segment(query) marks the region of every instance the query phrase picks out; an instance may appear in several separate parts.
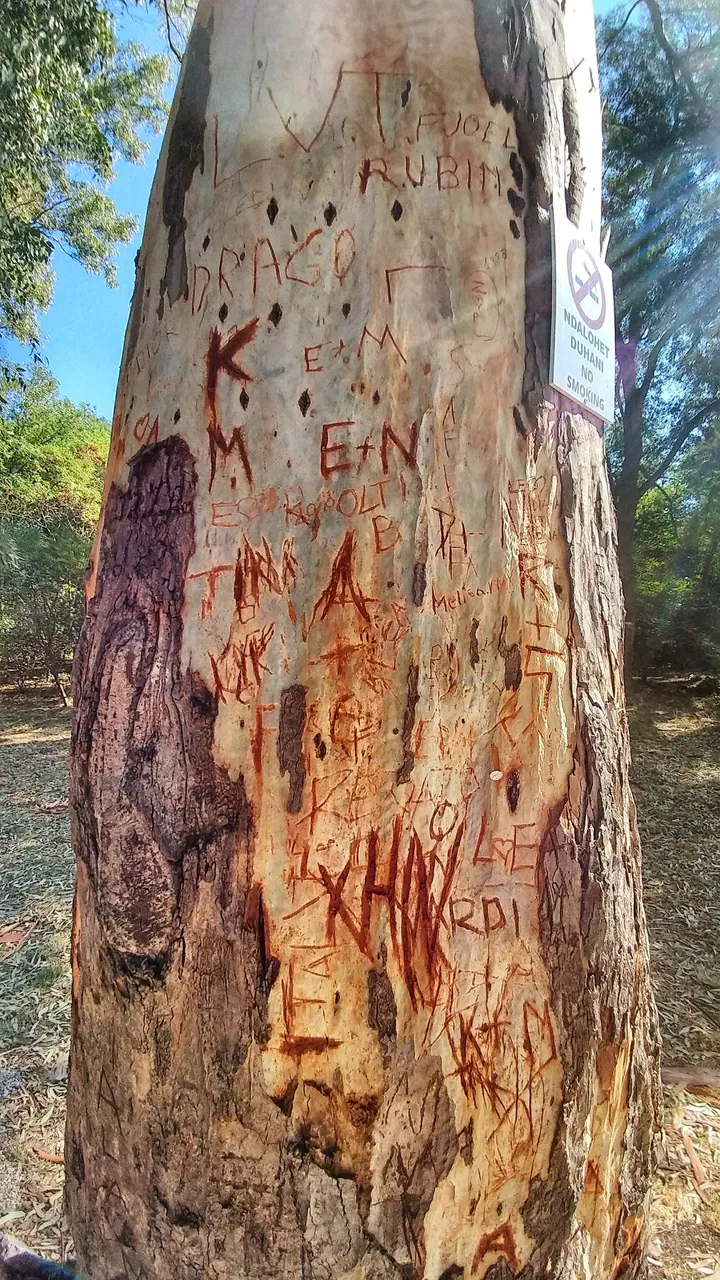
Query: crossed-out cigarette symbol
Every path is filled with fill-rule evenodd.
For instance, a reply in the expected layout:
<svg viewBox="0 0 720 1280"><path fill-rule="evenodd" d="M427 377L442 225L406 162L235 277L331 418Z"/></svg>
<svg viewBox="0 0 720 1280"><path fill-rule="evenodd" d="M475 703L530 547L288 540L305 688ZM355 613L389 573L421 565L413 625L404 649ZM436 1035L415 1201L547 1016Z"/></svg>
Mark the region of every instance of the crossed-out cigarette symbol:
<svg viewBox="0 0 720 1280"><path fill-rule="evenodd" d="M576 239L570 242L567 255L567 265L568 277L574 302L581 318L588 327L594 330L601 328L606 318L606 295L599 268L592 254L581 241ZM588 300L594 305L590 306Z"/></svg>

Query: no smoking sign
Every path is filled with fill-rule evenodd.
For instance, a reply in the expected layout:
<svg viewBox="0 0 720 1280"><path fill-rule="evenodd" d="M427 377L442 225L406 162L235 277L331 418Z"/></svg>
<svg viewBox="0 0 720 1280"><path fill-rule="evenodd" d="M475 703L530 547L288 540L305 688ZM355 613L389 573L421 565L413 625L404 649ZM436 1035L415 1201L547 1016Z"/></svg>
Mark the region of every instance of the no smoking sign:
<svg viewBox="0 0 720 1280"><path fill-rule="evenodd" d="M593 245L589 245L565 215L554 206L552 223L553 237L553 315L550 384L607 422L613 420L615 370L612 274Z"/></svg>

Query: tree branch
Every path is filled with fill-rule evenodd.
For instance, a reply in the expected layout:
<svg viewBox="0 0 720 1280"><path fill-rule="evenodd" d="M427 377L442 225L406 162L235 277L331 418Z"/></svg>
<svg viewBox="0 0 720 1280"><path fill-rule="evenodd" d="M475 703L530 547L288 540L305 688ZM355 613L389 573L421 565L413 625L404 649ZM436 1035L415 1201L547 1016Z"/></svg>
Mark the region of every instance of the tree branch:
<svg viewBox="0 0 720 1280"><path fill-rule="evenodd" d="M167 39L169 47L179 63L182 63L182 56L175 47L172 37L172 26L169 9L168 0L163 0L163 7L165 18Z"/></svg>
<svg viewBox="0 0 720 1280"><path fill-rule="evenodd" d="M655 372L658 360L667 341L672 334L672 330L666 330L656 342L649 353L647 365L643 379L638 389L638 393L643 404L649 391Z"/></svg>
<svg viewBox="0 0 720 1280"><path fill-rule="evenodd" d="M666 56L667 61L674 87L677 88L676 76L680 77L687 93L696 107L703 106L691 77L687 76L682 64L682 60L670 43L665 32L661 11L657 0L643 0L650 16L655 35Z"/></svg>
<svg viewBox="0 0 720 1280"><path fill-rule="evenodd" d="M619 28L612 35L603 48L598 54L599 61L604 57L608 50L621 33L628 22L633 12L645 0L634 0L634 1Z"/></svg>
<svg viewBox="0 0 720 1280"><path fill-rule="evenodd" d="M712 399L699 409L684 423L677 430L671 438L671 442L661 462L645 480L640 487L640 496L642 496L657 484L673 461L682 447L691 435L703 422L710 415L720 411L720 396Z"/></svg>

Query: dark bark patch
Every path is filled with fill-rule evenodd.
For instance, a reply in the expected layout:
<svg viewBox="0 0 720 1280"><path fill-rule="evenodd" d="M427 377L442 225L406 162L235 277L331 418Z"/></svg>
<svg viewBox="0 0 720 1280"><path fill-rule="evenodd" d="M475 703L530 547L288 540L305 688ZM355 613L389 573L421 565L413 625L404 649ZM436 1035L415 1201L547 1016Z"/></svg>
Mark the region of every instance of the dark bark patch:
<svg viewBox="0 0 720 1280"><path fill-rule="evenodd" d="M453 1108L446 1087L439 1058L426 1054L414 1061L409 1056L398 1054L388 1075L385 1093L374 1127L373 1144L374 1167L378 1171L373 1182L373 1200L367 1227L383 1249L395 1260L410 1253L411 1266L405 1274L418 1276L424 1270L425 1249L423 1222L438 1183L447 1175L458 1152L458 1137L455 1129Z"/></svg>
<svg viewBox="0 0 720 1280"><path fill-rule="evenodd" d="M261 887L257 884L253 884L246 898L243 928L254 935L258 974L258 986L262 996L261 1004L265 1003L279 972L280 964L279 960L270 954L267 943L268 935L268 923L264 906Z"/></svg>
<svg viewBox="0 0 720 1280"><path fill-rule="evenodd" d="M174 1226L181 1227L189 1227L197 1230L202 1224L201 1216L196 1212L183 1205L179 1205L173 1212L170 1220Z"/></svg>
<svg viewBox="0 0 720 1280"><path fill-rule="evenodd" d="M347 1101L348 1114L352 1124L357 1128L367 1130L371 1128L376 1118L379 1106L379 1100L375 1095L367 1094L356 1096L348 1096Z"/></svg>
<svg viewBox="0 0 720 1280"><path fill-rule="evenodd" d="M302 685L296 684L283 691L281 697L277 747L281 776L289 773L289 789L286 809L290 813L299 813L302 802L302 795L306 772L303 748L303 738L306 716L306 690Z"/></svg>
<svg viewBox="0 0 720 1280"><path fill-rule="evenodd" d="M109 946L107 955L114 969L140 986L150 988L161 986L166 975L170 959L169 950L157 955L145 955L123 951ZM146 918L148 902L140 898L144 910L137 914L141 915L140 925L141 929L147 922Z"/></svg>
<svg viewBox="0 0 720 1280"><path fill-rule="evenodd" d="M332 202L329 202L324 211L324 219L328 227L334 222L337 216L337 212L336 208Z"/></svg>
<svg viewBox="0 0 720 1280"><path fill-rule="evenodd" d="M391 215L394 221L399 221L402 216L403 212L403 208L399 201L396 200L393 205L391 209Z"/></svg>
<svg viewBox="0 0 720 1280"><path fill-rule="evenodd" d="M410 80L408 80L401 94L401 103L403 107L406 107L408 102L412 86Z"/></svg>
<svg viewBox="0 0 720 1280"><path fill-rule="evenodd" d="M573 1194L561 1131L559 1129L554 1140L547 1180L537 1176L532 1179L528 1196L521 1209L524 1228L529 1237L536 1242L530 1261L522 1274L532 1280L554 1274L573 1221L575 1198Z"/></svg>
<svg viewBox="0 0 720 1280"><path fill-rule="evenodd" d="M85 1179L85 1165L83 1152L81 1146L74 1140L70 1143L69 1154L69 1162L70 1172L73 1178L79 1183L83 1183Z"/></svg>
<svg viewBox="0 0 720 1280"><path fill-rule="evenodd" d="M510 156L510 167L515 184L519 191L523 191L524 181L524 172L520 161L516 153L512 152Z"/></svg>
<svg viewBox="0 0 720 1280"><path fill-rule="evenodd" d="M315 733L313 740L316 757L323 761L327 753L327 746L320 733Z"/></svg>
<svg viewBox="0 0 720 1280"><path fill-rule="evenodd" d="M517 223L514 219L510 219L509 223L509 227L513 236L516 240L520 239L521 233Z"/></svg>
<svg viewBox="0 0 720 1280"><path fill-rule="evenodd" d="M230 911L238 888L239 843L249 837L251 817L242 776L235 782L213 759L213 738L218 699L196 671L180 671L184 580L194 545L195 462L186 443L177 435L140 451L130 463L127 489L112 485L106 504L97 585L77 649L74 676L76 714L72 744L71 773L72 818L75 847L89 869L112 970L139 985L156 985L164 980L173 944L180 934L183 914L191 909L199 860L214 883L221 908Z"/></svg>
<svg viewBox="0 0 720 1280"><path fill-rule="evenodd" d="M264 994L268 996L280 972L280 962L279 958L273 956L269 956L265 970L264 983Z"/></svg>
<svg viewBox="0 0 720 1280"><path fill-rule="evenodd" d="M120 1243L125 1247L129 1249L133 1249L137 1243L130 1223L126 1221L123 1224L118 1237Z"/></svg>
<svg viewBox="0 0 720 1280"><path fill-rule="evenodd" d="M472 1117L459 1134L459 1150L464 1162L467 1166L471 1166L473 1162L473 1133L474 1127Z"/></svg>
<svg viewBox="0 0 720 1280"><path fill-rule="evenodd" d="M269 222L271 226L274 224L279 211L279 207L275 198L273 196L268 203L266 211Z"/></svg>
<svg viewBox="0 0 720 1280"><path fill-rule="evenodd" d="M513 188L509 188L507 194L508 201L516 217L521 216L526 206L526 202Z"/></svg>
<svg viewBox="0 0 720 1280"><path fill-rule="evenodd" d="M240 404L244 411L246 410L249 403L249 397L246 388L243 388L240 394L239 399Z"/></svg>
<svg viewBox="0 0 720 1280"><path fill-rule="evenodd" d="M417 561L414 565L413 570L412 595L413 603L418 607L422 606L426 588L426 563Z"/></svg>
<svg viewBox="0 0 720 1280"><path fill-rule="evenodd" d="M345 319L349 317L351 309L351 305L349 302L345 302L342 307L342 313Z"/></svg>
<svg viewBox="0 0 720 1280"><path fill-rule="evenodd" d="M219 309L218 317L222 324L227 318L229 311L227 303L223 302L223 303Z"/></svg>
<svg viewBox="0 0 720 1280"><path fill-rule="evenodd" d="M412 736L415 720L416 708L419 701L418 685L419 677L419 669L417 663L411 662L408 667L407 682L407 694L402 733L403 753L403 758L396 776L396 782L401 783L409 781L413 770L415 758L412 746Z"/></svg>
<svg viewBox="0 0 720 1280"><path fill-rule="evenodd" d="M509 808L513 814L516 810L519 802L520 792L520 780L518 771L514 769L509 772L506 782L506 795Z"/></svg>
<svg viewBox="0 0 720 1280"><path fill-rule="evenodd" d="M484 1274L484 1280L530 1280L530 1275L526 1275L527 1269L524 1269L519 1275L514 1272L503 1257L492 1265ZM532 1276L536 1275L533 1271Z"/></svg>
<svg viewBox="0 0 720 1280"><path fill-rule="evenodd" d="M272 1101L285 1116L289 1117L292 1112L294 1099L298 1086L298 1082L297 1078L293 1078L282 1093L278 1095L270 1095Z"/></svg>
<svg viewBox="0 0 720 1280"><path fill-rule="evenodd" d="M145 263L140 266L136 263L136 276L132 300L128 327L127 348L124 363L125 367L129 366L132 361L136 348L141 324L145 282Z"/></svg>
<svg viewBox="0 0 720 1280"><path fill-rule="evenodd" d="M305 389L298 400L298 406L300 409L302 416L305 417L310 406L311 402L311 397L308 389Z"/></svg>
<svg viewBox="0 0 720 1280"><path fill-rule="evenodd" d="M510 646L505 657L505 675L504 680L506 689L512 689L516 691L519 687L522 679L522 675L520 651L520 646L517 644Z"/></svg>
<svg viewBox="0 0 720 1280"><path fill-rule="evenodd" d="M397 1009L392 984L384 967L380 970L369 969L367 977L368 985L368 1023L377 1034L384 1052L388 1052L396 1038Z"/></svg>
<svg viewBox="0 0 720 1280"><path fill-rule="evenodd" d="M506 689L517 691L522 680L522 670L520 644L516 643L508 646L505 642L505 636L508 622L507 617L503 615L498 648L500 655L504 659L505 669L504 681Z"/></svg>
<svg viewBox="0 0 720 1280"><path fill-rule="evenodd" d="M204 171L204 141L207 107L211 83L210 60L210 45L213 23L212 15L206 27L196 25L192 30L185 55L177 110L170 132L162 199L164 224L168 229L168 245L165 271L160 288L161 303L166 292L171 306L180 298L188 296L188 275L185 236L187 223L184 214L185 199L197 168Z"/></svg>
<svg viewBox="0 0 720 1280"><path fill-rule="evenodd" d="M470 652L470 663L473 668L479 663L479 656L478 633L479 623L478 619L473 619L471 623L470 632L470 642L469 646Z"/></svg>
<svg viewBox="0 0 720 1280"><path fill-rule="evenodd" d="M513 406L513 418L515 426L520 435L525 439L527 435L527 429L520 410L517 406Z"/></svg>
<svg viewBox="0 0 720 1280"><path fill-rule="evenodd" d="M268 316L269 321L276 327L278 326L283 314L280 304L277 301L273 306Z"/></svg>

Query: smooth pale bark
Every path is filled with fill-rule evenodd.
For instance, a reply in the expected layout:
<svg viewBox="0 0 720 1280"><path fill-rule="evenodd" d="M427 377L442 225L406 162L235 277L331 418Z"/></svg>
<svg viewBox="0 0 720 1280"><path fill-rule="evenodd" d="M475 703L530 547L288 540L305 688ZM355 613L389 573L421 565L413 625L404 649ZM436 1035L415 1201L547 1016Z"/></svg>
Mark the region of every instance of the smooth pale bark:
<svg viewBox="0 0 720 1280"><path fill-rule="evenodd" d="M203 1L197 14L151 201L120 380L103 516L76 670L73 799L78 871L67 1160L68 1198L79 1258L89 1277L201 1277L562 1277L569 1280L640 1276L655 1106L655 1020L649 988L621 671L622 615L613 519L599 426L548 390L551 198L597 229L600 139L591 6L421 1L284 0L282 4Z"/></svg>

